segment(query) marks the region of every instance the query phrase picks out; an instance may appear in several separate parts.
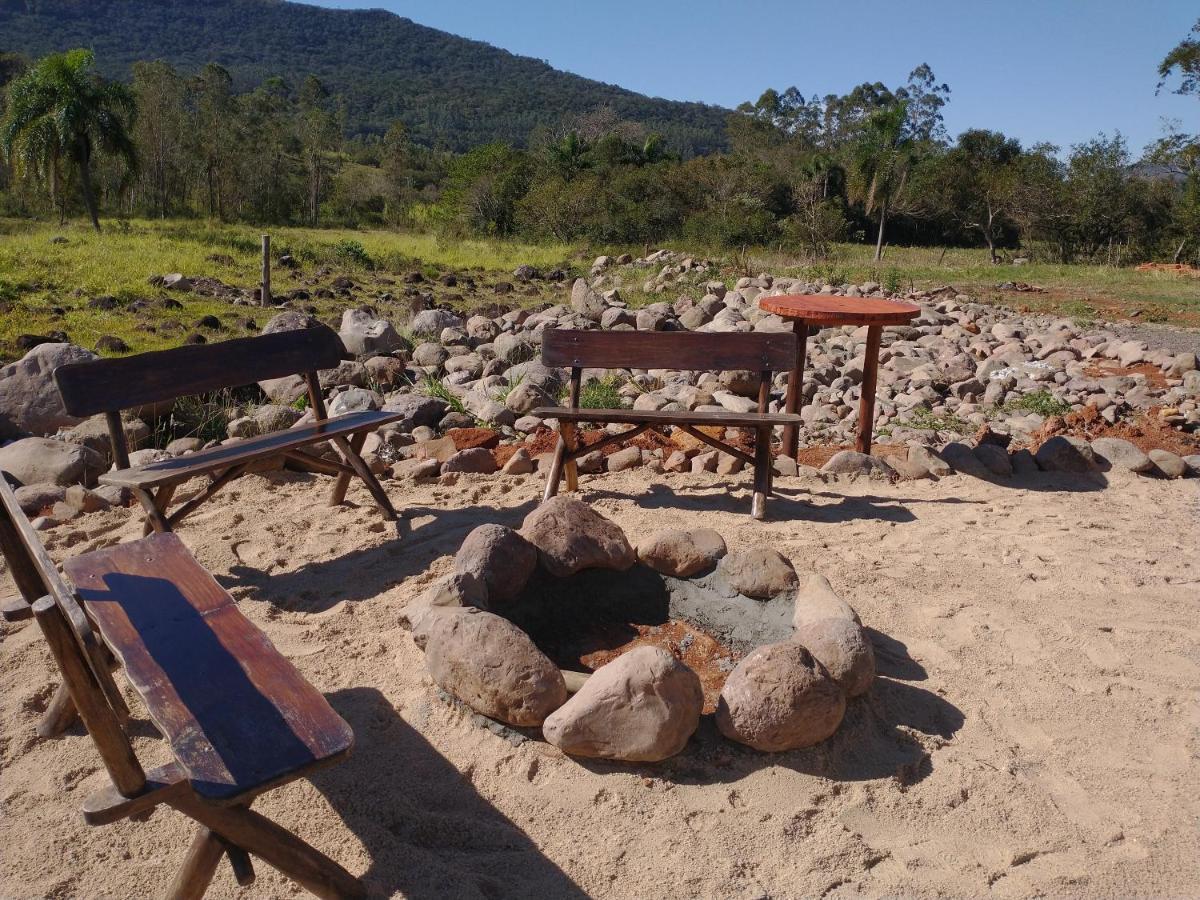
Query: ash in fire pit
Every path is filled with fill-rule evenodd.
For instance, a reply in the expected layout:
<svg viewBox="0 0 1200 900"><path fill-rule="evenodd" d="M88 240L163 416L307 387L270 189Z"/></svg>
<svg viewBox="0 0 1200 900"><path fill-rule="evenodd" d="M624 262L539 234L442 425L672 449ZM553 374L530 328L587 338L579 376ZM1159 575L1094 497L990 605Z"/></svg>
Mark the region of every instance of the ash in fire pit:
<svg viewBox="0 0 1200 900"><path fill-rule="evenodd" d="M815 574L799 591L797 574L787 560L769 548L729 554L721 537L711 530L658 532L634 549L618 526L575 498L558 496L528 515L519 533L497 525L480 526L468 536L456 557L455 570L404 611L437 685L482 714L516 726L542 726L545 738L569 754L637 761L658 761L681 751L704 714L715 714L720 730L729 738L766 751L809 746L830 736L840 723L847 698L868 690L874 675L874 656L856 614Z"/></svg>

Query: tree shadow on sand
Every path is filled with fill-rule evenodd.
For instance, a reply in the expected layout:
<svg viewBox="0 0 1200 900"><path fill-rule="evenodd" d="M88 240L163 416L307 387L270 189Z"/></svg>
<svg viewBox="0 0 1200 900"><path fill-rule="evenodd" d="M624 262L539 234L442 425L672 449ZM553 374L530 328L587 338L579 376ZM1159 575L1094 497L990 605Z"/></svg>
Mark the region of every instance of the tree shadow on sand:
<svg viewBox="0 0 1200 900"><path fill-rule="evenodd" d="M587 898L587 894L537 847L532 839L471 786L468 780L416 730L398 715L381 691L360 686L327 695L331 704L354 729L356 741L353 753L343 764L315 773L309 778L371 855L370 867L362 876L370 896L415 898L479 898L483 900L532 897ZM390 790L376 790L381 781L390 783Z"/></svg>
<svg viewBox="0 0 1200 900"><path fill-rule="evenodd" d="M281 608L295 611L321 612L343 601L357 602L371 599L414 575L424 572L435 559L455 552L470 531L481 524L494 523L517 527L537 503L532 499L519 506L503 508L476 506L454 509L410 507L403 510L401 536L383 543L305 564L294 570L269 572L247 565L233 565L227 575L218 575L217 580L225 589L254 588L256 599L267 600ZM431 521L412 528L411 520L431 516Z"/></svg>

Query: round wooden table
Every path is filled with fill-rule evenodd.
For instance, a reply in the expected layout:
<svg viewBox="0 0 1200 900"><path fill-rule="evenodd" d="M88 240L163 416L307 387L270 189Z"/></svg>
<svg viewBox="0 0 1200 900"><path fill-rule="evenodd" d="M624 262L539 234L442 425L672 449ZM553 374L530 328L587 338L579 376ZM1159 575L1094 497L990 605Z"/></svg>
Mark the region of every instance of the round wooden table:
<svg viewBox="0 0 1200 900"><path fill-rule="evenodd" d="M861 298L827 295L782 295L759 298L759 308L791 320L798 339L797 361L789 379L786 397L786 413L796 413L803 402L802 390L807 338L811 332L825 327L854 326L868 326L868 331L861 390L856 448L858 452L869 454L871 450L879 351L883 326L905 324L920 314L920 307L914 304L878 298ZM783 435L783 452L795 458L798 451L798 426L787 425Z"/></svg>

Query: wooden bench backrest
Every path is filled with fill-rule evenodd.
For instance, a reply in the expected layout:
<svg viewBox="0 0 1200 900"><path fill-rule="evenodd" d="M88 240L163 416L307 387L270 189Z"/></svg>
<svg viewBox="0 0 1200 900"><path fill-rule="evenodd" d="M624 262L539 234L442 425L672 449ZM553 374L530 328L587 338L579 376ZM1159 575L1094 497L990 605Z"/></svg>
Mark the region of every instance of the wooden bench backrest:
<svg viewBox="0 0 1200 900"><path fill-rule="evenodd" d="M336 368L346 351L336 333L324 326L319 327L144 353L126 357L65 364L53 372L67 413L81 417L114 412L279 377Z"/></svg>
<svg viewBox="0 0 1200 900"><path fill-rule="evenodd" d="M548 329L543 333L542 360L546 366L577 368L655 368L691 371L719 371L742 370L757 372L791 370L796 360L796 336L791 333L726 333L599 331Z"/></svg>

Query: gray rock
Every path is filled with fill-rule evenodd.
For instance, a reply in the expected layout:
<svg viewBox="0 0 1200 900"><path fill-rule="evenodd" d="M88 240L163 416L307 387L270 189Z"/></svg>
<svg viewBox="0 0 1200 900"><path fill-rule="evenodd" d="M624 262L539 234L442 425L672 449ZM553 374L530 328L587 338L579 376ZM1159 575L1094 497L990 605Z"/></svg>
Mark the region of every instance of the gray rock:
<svg viewBox="0 0 1200 900"><path fill-rule="evenodd" d="M617 472L636 467L641 465L643 461L641 448L636 446L629 446L614 452L607 457L607 471L612 472Z"/></svg>
<svg viewBox="0 0 1200 900"><path fill-rule="evenodd" d="M1100 437L1090 443L1096 457L1108 463L1111 467L1142 474L1154 471L1154 462L1150 457L1129 441L1112 437Z"/></svg>
<svg viewBox="0 0 1200 900"><path fill-rule="evenodd" d="M405 417L401 422L401 427L409 429L422 426L431 427L437 424L446 413L448 407L445 401L421 394L410 393L388 395L383 406L384 411L402 413Z"/></svg>
<svg viewBox="0 0 1200 900"><path fill-rule="evenodd" d="M36 346L19 360L0 368L0 440L16 437L25 434L44 436L53 434L61 428L73 426L84 420L66 412L53 377L53 371L60 365L97 359L96 355L87 350L69 343L44 343Z"/></svg>
<svg viewBox="0 0 1200 900"><path fill-rule="evenodd" d="M923 468L930 474L938 477L944 477L953 473L952 467L943 459L932 452L929 448L919 444L915 444L909 447L908 456L908 462Z"/></svg>
<svg viewBox="0 0 1200 900"><path fill-rule="evenodd" d="M505 463L501 470L504 474L511 475L523 475L533 473L535 467L533 461L528 453L523 447L514 452Z"/></svg>
<svg viewBox="0 0 1200 900"><path fill-rule="evenodd" d="M1052 471L1082 473L1098 471L1099 467L1095 454L1086 440L1070 436L1055 435L1042 444L1035 453L1035 458L1040 468L1045 471Z"/></svg>
<svg viewBox="0 0 1200 900"><path fill-rule="evenodd" d="M349 309L344 312L339 335L347 351L361 357L386 354L399 350L409 349L407 343L388 320L376 316L367 310L359 309Z"/></svg>
<svg viewBox="0 0 1200 900"><path fill-rule="evenodd" d="M1169 478L1181 478L1188 474L1188 466L1184 459L1169 451L1159 448L1154 448L1148 455L1156 468L1165 476Z"/></svg>
<svg viewBox="0 0 1200 900"><path fill-rule="evenodd" d="M26 516L32 517L36 516L44 509L52 508L55 504L65 500L66 492L66 486L50 483L28 484L16 488L14 494L19 506Z"/></svg>
<svg viewBox="0 0 1200 900"><path fill-rule="evenodd" d="M529 333L504 332L497 336L493 343L497 357L512 365L530 360L537 355L537 347Z"/></svg>
<svg viewBox="0 0 1200 900"><path fill-rule="evenodd" d="M501 617L469 607L459 609L449 608L424 618L421 626L426 628L426 664L435 683L481 714L514 726L539 726L547 716L566 702L568 696L563 678L558 669L521 629Z"/></svg>
<svg viewBox="0 0 1200 900"><path fill-rule="evenodd" d="M835 454L821 467L820 471L825 473L840 474L858 474L873 475L889 478L895 474L894 470L880 458L850 450L842 450Z"/></svg>
<svg viewBox="0 0 1200 900"><path fill-rule="evenodd" d="M989 478L992 473L970 446L960 442L951 442L941 449L939 454L943 461L959 473L979 478Z"/></svg>
<svg viewBox="0 0 1200 900"><path fill-rule="evenodd" d="M830 737L841 723L845 710L845 693L807 648L798 642L788 641L759 647L746 656L730 674L721 692L716 714L717 727L726 737L762 751L776 752L812 746Z"/></svg>
<svg viewBox="0 0 1200 900"><path fill-rule="evenodd" d="M265 335L288 331L300 330L322 326L319 320L307 313L295 310L287 310L274 315L262 329L260 334Z"/></svg>
<svg viewBox="0 0 1200 900"><path fill-rule="evenodd" d="M265 404L254 411L252 418L256 422L260 433L268 433L285 430L292 427L304 415L293 407L274 404ZM169 446L167 451L171 452Z"/></svg>
<svg viewBox="0 0 1200 900"><path fill-rule="evenodd" d="M526 517L521 528L521 535L539 549L539 560L547 571L556 577L567 577L587 568L604 568L622 571L629 569L636 560L636 555L621 528L595 511L585 503L575 498L558 495L543 503Z"/></svg>
<svg viewBox="0 0 1200 900"><path fill-rule="evenodd" d="M481 447L475 447L462 450L455 453L448 458L442 466L441 473L454 472L484 474L492 474L498 469L491 451Z"/></svg>
<svg viewBox="0 0 1200 900"><path fill-rule="evenodd" d="M93 485L97 477L107 467L104 458L95 451L85 446L41 437L30 437L15 441L0 448L0 470L8 473L22 484L29 485L46 483L60 485L83 484L87 486Z"/></svg>
<svg viewBox="0 0 1200 900"><path fill-rule="evenodd" d="M659 531L640 541L637 547L637 555L641 562L658 572L675 577L688 578L710 569L728 552L722 537L712 529L703 528L689 531L670 529Z"/></svg>
<svg viewBox="0 0 1200 900"><path fill-rule="evenodd" d="M440 343L432 342L423 342L415 347L412 353L412 361L414 365L430 368L440 367L449 357L449 353Z"/></svg>
<svg viewBox="0 0 1200 900"><path fill-rule="evenodd" d="M987 469L994 475L1005 477L1012 476L1012 464L1007 450L993 443L984 442L974 447L974 454Z"/></svg>
<svg viewBox="0 0 1200 900"><path fill-rule="evenodd" d="M501 611L505 604L521 593L537 565L538 558L537 549L512 529L496 524L485 524L477 527L468 534L455 557L455 572L470 573L480 580L485 588L486 608L495 611Z"/></svg>
<svg viewBox="0 0 1200 900"><path fill-rule="evenodd" d="M573 283L571 294L571 307L577 313L591 320L600 321L607 306L602 297L592 290L585 279L579 278Z"/></svg>
<svg viewBox="0 0 1200 900"><path fill-rule="evenodd" d="M634 762L653 762L665 759L682 751L699 724L704 699L702 685L696 673L668 652L658 647L640 646L622 655L594 672L573 696L546 719L542 729L547 741L569 754Z"/></svg>
<svg viewBox="0 0 1200 900"><path fill-rule="evenodd" d="M409 324L409 330L415 335L428 338L438 338L445 328L454 328L463 326L463 319L449 310L441 309L428 309L419 312L413 316Z"/></svg>
<svg viewBox="0 0 1200 900"><path fill-rule="evenodd" d="M798 577L790 561L773 549L765 546L728 554L721 559L718 571L728 585L745 596L757 599L768 599L796 589L798 582Z"/></svg>
<svg viewBox="0 0 1200 900"><path fill-rule="evenodd" d="M383 398L375 392L364 388L352 387L337 394L328 404L328 412L331 417L345 415L350 413L376 410L380 409L383 403Z"/></svg>

